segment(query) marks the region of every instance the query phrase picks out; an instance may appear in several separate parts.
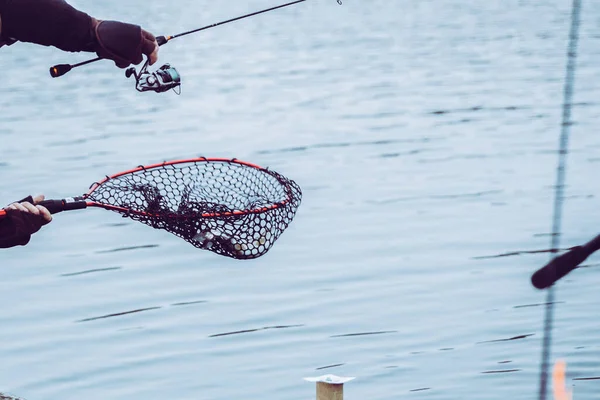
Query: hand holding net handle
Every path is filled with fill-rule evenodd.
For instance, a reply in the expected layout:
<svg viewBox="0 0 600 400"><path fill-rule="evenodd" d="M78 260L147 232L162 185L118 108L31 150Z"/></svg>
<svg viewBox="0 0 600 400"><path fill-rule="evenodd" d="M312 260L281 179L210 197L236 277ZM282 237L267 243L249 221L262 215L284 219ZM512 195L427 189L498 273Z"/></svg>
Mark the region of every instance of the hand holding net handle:
<svg viewBox="0 0 600 400"><path fill-rule="evenodd" d="M55 199L45 200L37 204L42 206L46 208L51 214L55 214L59 213L63 211L67 211L83 209L87 208L89 204L81 197L75 197L77 198ZM0 220L6 217L6 211L1 209L0 210Z"/></svg>
<svg viewBox="0 0 600 400"><path fill-rule="evenodd" d="M235 159L198 157L190 159L175 160L137 167L108 176L92 184L86 193L77 196L42 201L37 204L45 207L53 214L65 211L95 208L111 211L154 228L166 231L199 248L221 255L241 260L253 259L264 255L291 223L301 202L302 192L297 183L274 171L251 163ZM7 216L7 211L0 209L0 221Z"/></svg>

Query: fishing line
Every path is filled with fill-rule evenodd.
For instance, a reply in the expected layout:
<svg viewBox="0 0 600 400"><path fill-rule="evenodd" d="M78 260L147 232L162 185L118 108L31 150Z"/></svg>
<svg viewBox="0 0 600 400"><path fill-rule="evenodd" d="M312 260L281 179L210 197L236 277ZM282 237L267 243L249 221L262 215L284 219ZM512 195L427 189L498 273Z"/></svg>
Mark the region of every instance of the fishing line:
<svg viewBox="0 0 600 400"><path fill-rule="evenodd" d="M551 245L552 252L557 253L560 243L560 238L566 169L570 128L572 124L571 117L573 90L575 75L577 47L579 35L581 0L573 0L572 7L567 59L566 74L563 94L564 98L563 103L562 122L559 147L559 156L557 170L555 190ZM546 303L542 352L540 371L539 400L545 400L547 395L548 377L552 339L552 330L553 324L555 291L553 285L548 290Z"/></svg>

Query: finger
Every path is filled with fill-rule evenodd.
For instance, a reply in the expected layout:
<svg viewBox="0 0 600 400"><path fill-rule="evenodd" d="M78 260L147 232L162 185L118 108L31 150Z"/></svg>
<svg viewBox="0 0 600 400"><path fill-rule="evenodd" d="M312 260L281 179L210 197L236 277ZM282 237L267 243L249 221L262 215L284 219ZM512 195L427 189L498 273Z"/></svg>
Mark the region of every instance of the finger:
<svg viewBox="0 0 600 400"><path fill-rule="evenodd" d="M154 50L149 56L149 60L150 60L149 64L152 65L157 62L158 58L158 53L159 47L157 43L156 46Z"/></svg>
<svg viewBox="0 0 600 400"><path fill-rule="evenodd" d="M142 37L144 41L155 42L156 42L156 37L151 33L143 29L142 30Z"/></svg>
<svg viewBox="0 0 600 400"><path fill-rule="evenodd" d="M143 54L147 56L149 60L149 64L152 65L158 60L158 44L154 35L147 31L142 29L142 45L141 49Z"/></svg>
<svg viewBox="0 0 600 400"><path fill-rule="evenodd" d="M25 207L20 203L13 203L6 208L26 213L29 212L26 207Z"/></svg>
<svg viewBox="0 0 600 400"><path fill-rule="evenodd" d="M34 204L36 204L36 205L45 200L45 196L43 195L38 195L34 197L33 198Z"/></svg>
<svg viewBox="0 0 600 400"><path fill-rule="evenodd" d="M37 207L44 222L43 221L43 225L44 225L52 221L52 215L47 208L46 208L42 206L38 205L35 207Z"/></svg>
<svg viewBox="0 0 600 400"><path fill-rule="evenodd" d="M35 215L39 215L40 213L39 209L35 206L32 204L28 202L22 202L24 203L20 203L28 212Z"/></svg>

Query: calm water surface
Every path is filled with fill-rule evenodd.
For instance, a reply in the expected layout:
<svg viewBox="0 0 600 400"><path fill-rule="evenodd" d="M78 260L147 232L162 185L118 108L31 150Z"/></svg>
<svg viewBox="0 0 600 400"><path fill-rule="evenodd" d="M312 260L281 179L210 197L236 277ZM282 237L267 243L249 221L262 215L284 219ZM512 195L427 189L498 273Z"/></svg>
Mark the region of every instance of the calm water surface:
<svg viewBox="0 0 600 400"><path fill-rule="evenodd" d="M183 77L182 95L141 93L108 62L85 67L55 81L46 75L50 64L82 61L88 57L20 43L0 52L0 201L2 205L33 192L59 197L81 194L100 177L142 164L196 156L235 157L273 168L300 183L305 197L295 220L267 256L243 263L197 249L174 237L100 209L61 214L26 246L0 253L0 389L31 400L170 399L254 399L297 400L314 398L314 387L301 378L329 373L359 378L346 386L347 399L523 399L536 397L545 294L530 287L529 275L548 260L548 253L485 258L505 253L548 248L571 1L495 0L470 4L456 0L422 1L348 1L340 8L335 1L317 0L177 40L160 49L161 60L177 67ZM565 248L586 241L598 233L598 188L600 95L600 2L584 1L581 37L562 244ZM558 285L553 355L568 360L568 385L574 385L575 399L598 398L599 381L578 379L599 376L600 336L598 325L600 272L594 258ZM265 0L228 3L184 0L174 3L132 0L78 1L72 3L100 18L128 19L160 34L172 34L278 4Z"/></svg>

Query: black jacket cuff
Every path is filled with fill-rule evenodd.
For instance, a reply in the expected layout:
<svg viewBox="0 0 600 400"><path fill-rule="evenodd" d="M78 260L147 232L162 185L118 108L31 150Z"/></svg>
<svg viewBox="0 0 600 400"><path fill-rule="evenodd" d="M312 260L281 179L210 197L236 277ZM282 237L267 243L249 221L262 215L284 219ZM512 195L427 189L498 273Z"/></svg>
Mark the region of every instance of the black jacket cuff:
<svg viewBox="0 0 600 400"><path fill-rule="evenodd" d="M2 19L2 30L0 39L8 40L13 39L24 42L28 42L48 46L54 46L62 50L74 52L85 51L95 51L95 36L93 30L93 19L87 14L77 10L63 0L0 0L0 15Z"/></svg>

